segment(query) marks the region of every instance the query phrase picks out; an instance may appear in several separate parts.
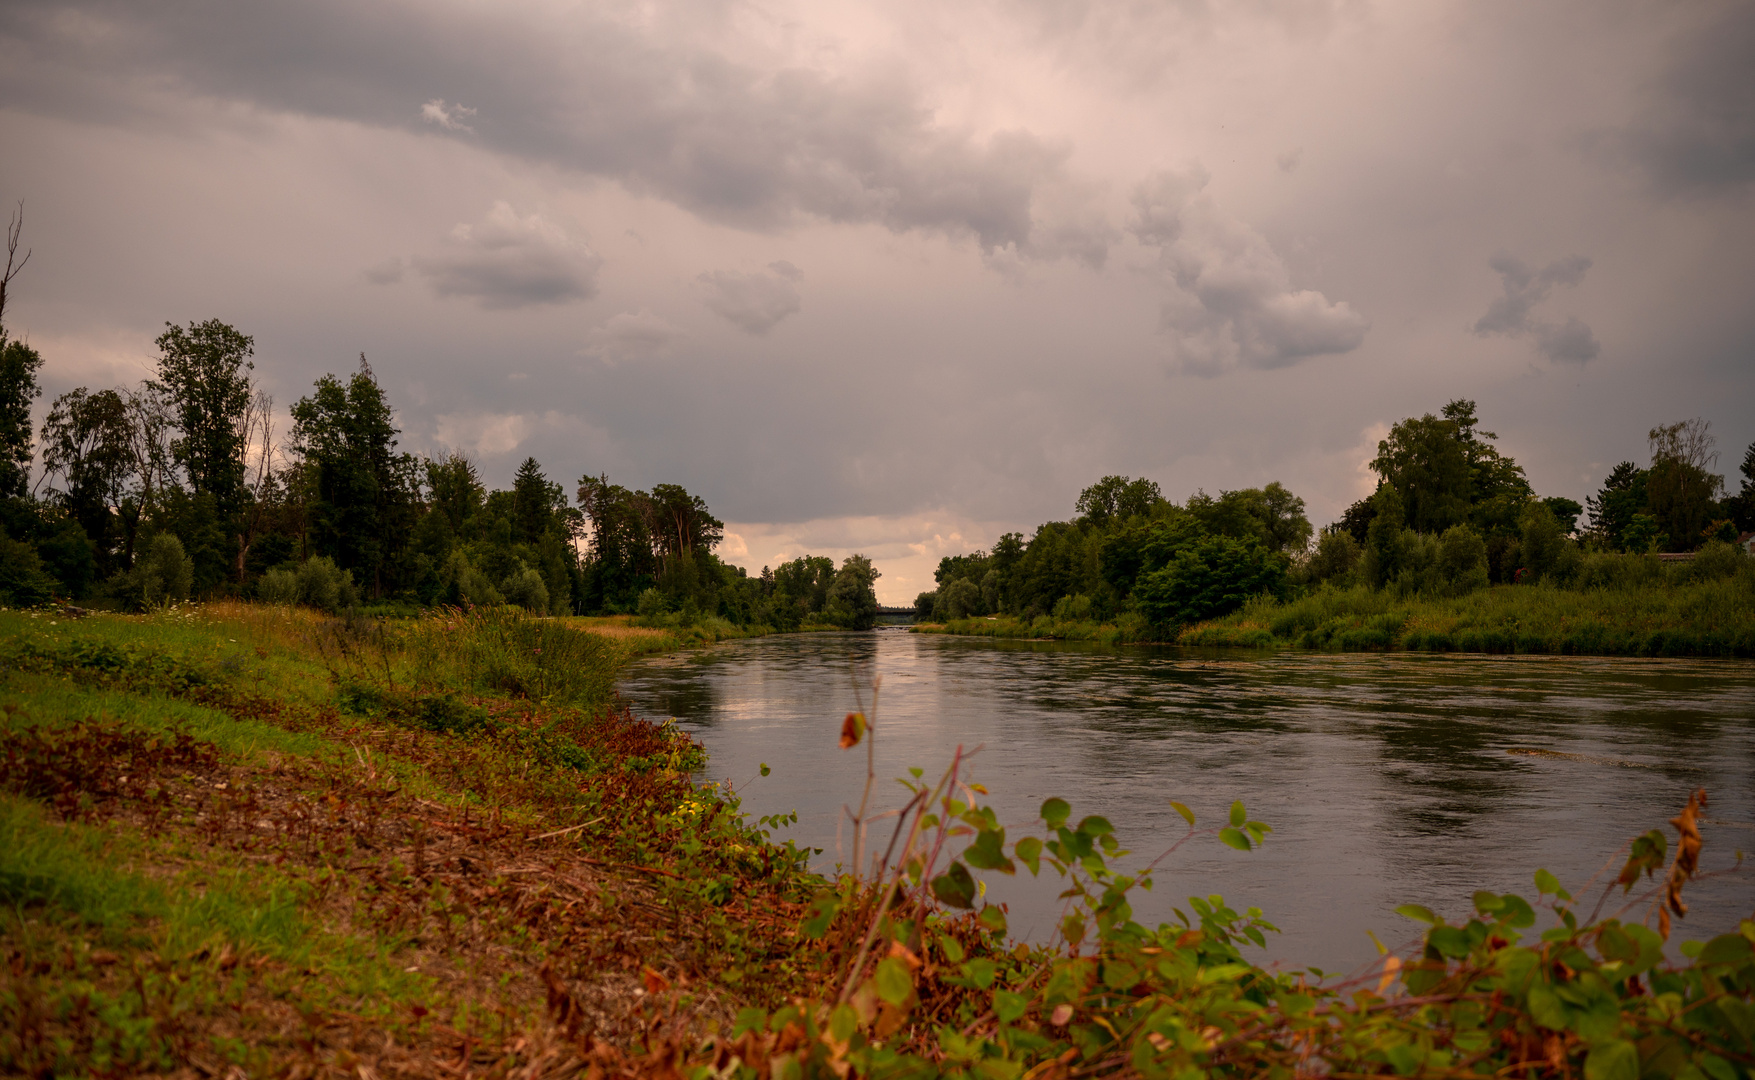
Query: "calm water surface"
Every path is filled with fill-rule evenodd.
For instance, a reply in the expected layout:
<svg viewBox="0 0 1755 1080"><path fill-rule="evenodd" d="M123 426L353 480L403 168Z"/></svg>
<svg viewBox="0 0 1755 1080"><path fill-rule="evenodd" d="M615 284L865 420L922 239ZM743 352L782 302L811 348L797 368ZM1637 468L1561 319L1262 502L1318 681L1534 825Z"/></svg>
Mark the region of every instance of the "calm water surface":
<svg viewBox="0 0 1755 1080"><path fill-rule="evenodd" d="M959 746L981 749L969 767L1017 838L1049 795L1111 820L1132 856L1122 866L1147 863L1186 831L1167 801L1177 798L1215 825L1235 798L1276 830L1256 853L1237 853L1203 837L1168 859L1153 892L1135 894L1136 917L1151 926L1193 894L1222 893L1235 908L1258 905L1285 933L1270 940L1265 959L1342 971L1375 955L1367 928L1394 945L1412 939L1417 927L1392 913L1396 905L1415 901L1460 919L1475 888L1535 895L1530 876L1544 866L1576 889L1630 837L1673 816L1695 786L1710 791L1704 865L1727 867L1738 849L1755 849L1755 665L1748 662L1409 655L1231 655L988 641L883 630L874 633L775 636L642 662L619 689L642 716L675 718L709 750L709 776L735 786L751 816L797 810L800 822L779 837L822 849L818 869L835 866L840 808L858 802L865 758L836 748L841 717L854 707L852 672L883 677L877 724L878 801L893 807L906 798L890 779L917 765L937 776ZM1710 936L1755 913L1755 874L1698 884L1679 938ZM1021 882L987 874L990 896L1010 904L1013 933L1045 939L1058 912L1054 891L1020 872Z"/></svg>

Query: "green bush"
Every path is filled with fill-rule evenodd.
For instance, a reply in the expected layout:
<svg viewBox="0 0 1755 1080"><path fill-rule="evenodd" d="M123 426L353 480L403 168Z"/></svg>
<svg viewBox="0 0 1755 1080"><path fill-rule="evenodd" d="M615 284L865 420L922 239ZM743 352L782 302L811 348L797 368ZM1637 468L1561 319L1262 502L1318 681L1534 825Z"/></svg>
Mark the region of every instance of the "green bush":
<svg viewBox="0 0 1755 1080"><path fill-rule="evenodd" d="M34 547L30 544L14 540L0 532L0 607L29 607L49 601L57 590L57 582L51 577Z"/></svg>
<svg viewBox="0 0 1755 1080"><path fill-rule="evenodd" d="M113 589L116 596L127 607L138 610L160 607L188 599L194 578L194 562L188 556L180 539L172 533L162 531L148 540L129 571L119 577Z"/></svg>
<svg viewBox="0 0 1755 1080"><path fill-rule="evenodd" d="M534 614L547 614L549 602L548 590L540 572L525 566L502 582L500 591L507 602L521 607Z"/></svg>

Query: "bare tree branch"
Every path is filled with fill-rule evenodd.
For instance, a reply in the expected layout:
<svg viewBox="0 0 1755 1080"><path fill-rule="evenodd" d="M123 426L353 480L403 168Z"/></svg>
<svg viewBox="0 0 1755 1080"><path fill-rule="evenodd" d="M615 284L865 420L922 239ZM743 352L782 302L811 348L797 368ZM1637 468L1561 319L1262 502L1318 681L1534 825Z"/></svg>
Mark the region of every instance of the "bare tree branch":
<svg viewBox="0 0 1755 1080"><path fill-rule="evenodd" d="M0 274L0 325L3 325L7 291L9 284L25 266L32 252L29 248L22 259L17 259L17 249L19 244L24 217L22 199L9 220L6 239L7 253L6 266L3 274Z"/></svg>

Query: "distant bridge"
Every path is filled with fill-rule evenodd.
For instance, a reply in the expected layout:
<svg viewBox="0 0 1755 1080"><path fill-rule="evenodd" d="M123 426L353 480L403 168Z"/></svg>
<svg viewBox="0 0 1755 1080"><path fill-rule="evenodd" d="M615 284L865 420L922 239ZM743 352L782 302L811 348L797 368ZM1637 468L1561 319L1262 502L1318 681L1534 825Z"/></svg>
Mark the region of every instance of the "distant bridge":
<svg viewBox="0 0 1755 1080"><path fill-rule="evenodd" d="M916 610L912 605L906 606L886 606L880 605L877 610L879 618L903 618L912 619L916 617Z"/></svg>

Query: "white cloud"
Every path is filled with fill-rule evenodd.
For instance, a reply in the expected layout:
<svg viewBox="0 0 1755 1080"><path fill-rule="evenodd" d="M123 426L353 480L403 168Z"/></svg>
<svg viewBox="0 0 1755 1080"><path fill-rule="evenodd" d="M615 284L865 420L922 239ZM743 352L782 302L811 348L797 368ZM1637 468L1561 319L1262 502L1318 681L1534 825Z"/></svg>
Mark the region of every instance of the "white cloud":
<svg viewBox="0 0 1755 1080"><path fill-rule="evenodd" d="M564 229L539 215L519 216L507 202L496 202L482 222L455 226L441 254L415 257L409 261L439 297L469 298L486 310L510 310L534 306L570 303L589 299L597 293L596 277L604 261L586 245L570 237Z"/></svg>
<svg viewBox="0 0 1755 1080"><path fill-rule="evenodd" d="M1361 345L1370 323L1345 302L1331 302L1319 291L1293 289L1285 262L1259 233L1219 209L1206 189L1210 175L1197 165L1180 172L1161 171L1135 189L1132 231L1142 244L1158 250L1157 268L1170 289L1160 308L1160 329L1173 338L1175 354L1184 371L1211 376L1240 366L1262 369L1283 368L1316 356L1349 352Z"/></svg>
<svg viewBox="0 0 1755 1080"><path fill-rule="evenodd" d="M438 446L468 450L482 455L496 456L516 450L532 432L533 424L527 416L514 413L452 413L436 415L434 441Z"/></svg>
<svg viewBox="0 0 1755 1080"><path fill-rule="evenodd" d="M773 326L802 308L798 286L804 275L799 268L786 261L778 261L759 271L713 271L700 274L697 280L706 290L703 302L712 310L747 332L756 335L766 334Z"/></svg>
<svg viewBox="0 0 1755 1080"><path fill-rule="evenodd" d="M424 103L421 108L421 116L424 121L435 124L444 129L474 134L474 129L463 121L476 115L477 109L460 105L448 106L443 99L433 99Z"/></svg>
<svg viewBox="0 0 1755 1080"><path fill-rule="evenodd" d="M583 351L612 365L632 360L645 359L662 354L686 335L686 331L669 323L646 307L634 312L621 312L588 333L589 343Z"/></svg>

